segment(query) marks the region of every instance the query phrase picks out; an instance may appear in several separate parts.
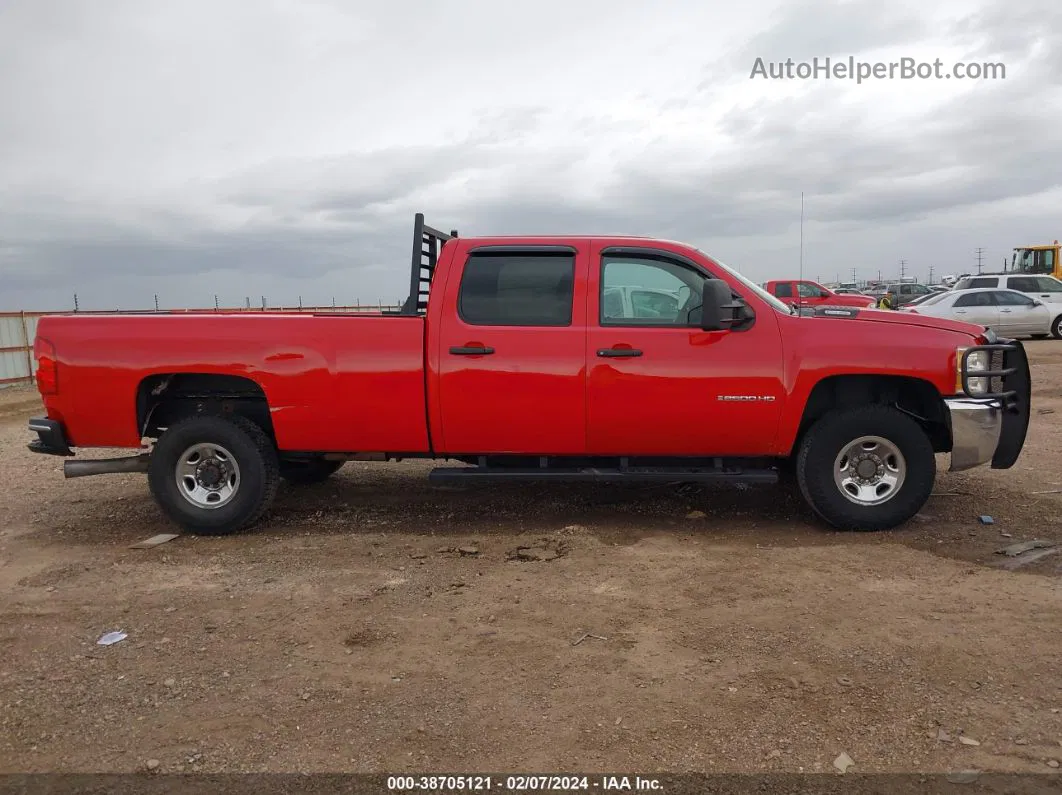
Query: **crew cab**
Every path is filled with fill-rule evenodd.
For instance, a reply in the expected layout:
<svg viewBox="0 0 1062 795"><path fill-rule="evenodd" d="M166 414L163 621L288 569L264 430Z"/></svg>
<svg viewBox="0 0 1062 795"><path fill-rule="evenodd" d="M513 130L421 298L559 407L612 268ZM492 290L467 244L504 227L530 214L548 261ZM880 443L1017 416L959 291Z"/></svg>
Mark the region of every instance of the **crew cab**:
<svg viewBox="0 0 1062 795"><path fill-rule="evenodd" d="M770 280L763 285L764 289L772 295L791 305L815 306L847 306L863 308L875 308L876 302L872 296L844 294L833 291L813 281L801 280Z"/></svg>
<svg viewBox="0 0 1062 795"><path fill-rule="evenodd" d="M500 479L774 483L791 469L810 507L829 524L848 531L892 528L910 519L929 498L936 475L935 453L950 453L950 469L1012 467L1023 448L1029 417L1030 374L1024 348L973 324L902 313L827 306L798 312L720 261L687 244L639 237L463 237L427 226L421 214L415 217L409 300L395 314L216 312L42 317L35 341L36 379L47 413L30 421L34 452L73 457L76 448L130 448L130 457L65 461L66 477L141 471L162 511L190 533L224 534L250 527L268 510L281 478L293 483L323 481L348 460L438 459L431 481L476 484Z"/></svg>

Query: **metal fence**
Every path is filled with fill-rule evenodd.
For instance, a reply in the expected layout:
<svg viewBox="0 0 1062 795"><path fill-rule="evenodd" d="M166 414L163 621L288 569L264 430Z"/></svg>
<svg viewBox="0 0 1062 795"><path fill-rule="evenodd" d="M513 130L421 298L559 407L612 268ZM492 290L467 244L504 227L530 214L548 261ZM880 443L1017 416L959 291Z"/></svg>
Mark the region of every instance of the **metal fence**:
<svg viewBox="0 0 1062 795"><path fill-rule="evenodd" d="M140 315L202 313L220 314L275 313L316 313L371 314L400 311L400 306L381 304L374 305L267 307L238 307L234 308L216 307L204 309L134 310L44 312L34 311L0 312L0 388L20 384L33 383L36 364L32 350L38 322L41 317L52 315Z"/></svg>

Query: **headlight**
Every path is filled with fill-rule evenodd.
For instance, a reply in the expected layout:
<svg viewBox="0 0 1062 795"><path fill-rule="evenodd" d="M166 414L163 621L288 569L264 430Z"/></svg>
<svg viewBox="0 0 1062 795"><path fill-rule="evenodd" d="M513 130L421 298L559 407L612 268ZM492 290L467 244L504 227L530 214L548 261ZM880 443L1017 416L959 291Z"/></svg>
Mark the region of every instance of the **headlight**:
<svg viewBox="0 0 1062 795"><path fill-rule="evenodd" d="M972 373L988 371L990 367L989 351L974 351L966 359L966 369L968 374L966 386L970 395L986 394L989 390L989 377L978 377L971 375ZM957 391L962 391L962 359L966 348L960 348L957 352L958 356Z"/></svg>

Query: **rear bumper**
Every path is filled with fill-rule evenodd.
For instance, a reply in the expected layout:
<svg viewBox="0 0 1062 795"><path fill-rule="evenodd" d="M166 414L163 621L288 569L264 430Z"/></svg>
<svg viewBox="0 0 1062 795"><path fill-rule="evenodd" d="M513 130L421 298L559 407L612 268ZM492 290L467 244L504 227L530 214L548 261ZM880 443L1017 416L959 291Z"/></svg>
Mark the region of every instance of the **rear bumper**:
<svg viewBox="0 0 1062 795"><path fill-rule="evenodd" d="M61 456L74 456L60 422L46 418L32 418L29 422L29 430L36 433L38 438L27 445L30 450L37 453Z"/></svg>
<svg viewBox="0 0 1062 795"><path fill-rule="evenodd" d="M990 394L978 397L964 395L946 399L952 435L951 471L961 471L989 463L993 469L1006 469L1014 465L1024 445L1031 412L1031 380L1026 353L1021 343L1010 340L1001 340L995 344L974 347L969 350L989 350L992 355L992 369L984 374L991 377L992 388ZM969 373L964 372L961 378L965 387Z"/></svg>

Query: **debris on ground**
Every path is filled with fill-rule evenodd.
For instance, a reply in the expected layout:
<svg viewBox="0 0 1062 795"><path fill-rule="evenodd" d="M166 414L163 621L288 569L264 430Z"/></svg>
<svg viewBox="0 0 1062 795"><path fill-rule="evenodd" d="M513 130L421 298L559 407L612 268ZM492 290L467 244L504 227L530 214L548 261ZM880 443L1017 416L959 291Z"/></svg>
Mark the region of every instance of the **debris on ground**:
<svg viewBox="0 0 1062 795"><path fill-rule="evenodd" d="M983 515L979 517L980 524L985 525L990 525L994 523L993 517L987 515Z"/></svg>
<svg viewBox="0 0 1062 795"><path fill-rule="evenodd" d="M1036 495L1055 494L1062 494L1062 489L1053 489L1052 490L1040 491L1036 491L1030 493Z"/></svg>
<svg viewBox="0 0 1062 795"><path fill-rule="evenodd" d="M1017 543L996 551L998 554L1004 555L1011 560L1006 560L996 565L1009 570L1018 569L1045 558L1056 554L1060 551L1055 542L1041 539Z"/></svg>
<svg viewBox="0 0 1062 795"><path fill-rule="evenodd" d="M1060 550L1053 547L1028 552L1019 556L1006 559L997 564L1001 568L1008 570L1015 570L1029 565L1047 557L1057 554Z"/></svg>
<svg viewBox="0 0 1062 795"><path fill-rule="evenodd" d="M939 728L937 732L936 739L941 742L951 743L954 742L954 738L946 731L942 728Z"/></svg>
<svg viewBox="0 0 1062 795"><path fill-rule="evenodd" d="M607 637L595 635L588 632L580 632L572 643L571 646L577 646L585 640L589 638L607 641Z"/></svg>
<svg viewBox="0 0 1062 795"><path fill-rule="evenodd" d="M137 543L130 545L129 549L150 549L178 538L180 534L165 533L158 534Z"/></svg>
<svg viewBox="0 0 1062 795"><path fill-rule="evenodd" d="M1016 543L1002 549L997 550L997 554L1002 554L1011 557L1016 557L1032 550L1052 548L1056 546L1055 542L1040 539L1029 541Z"/></svg>
<svg viewBox="0 0 1062 795"><path fill-rule="evenodd" d="M159 768L161 762L157 759L148 759L146 762L146 768L153 771Z"/></svg>
<svg viewBox="0 0 1062 795"><path fill-rule="evenodd" d="M964 745L971 746L980 746L980 742L975 739L968 737L964 735L960 735L958 739L960 743Z"/></svg>
<svg viewBox="0 0 1062 795"><path fill-rule="evenodd" d="M97 645L107 646L115 644L127 638L127 634L123 631L114 631L102 635L97 641Z"/></svg>
<svg viewBox="0 0 1062 795"><path fill-rule="evenodd" d="M701 519L706 518L707 514L704 512L699 510L690 511L686 516L687 519Z"/></svg>
<svg viewBox="0 0 1062 795"><path fill-rule="evenodd" d="M851 686L853 682L850 677L844 676L837 677L837 682L841 685L846 687Z"/></svg>
<svg viewBox="0 0 1062 795"><path fill-rule="evenodd" d="M540 539L537 544L522 546L510 551L507 555L507 560L517 560L531 562L547 562L555 560L565 555L569 548L567 544L556 540Z"/></svg>
<svg viewBox="0 0 1062 795"><path fill-rule="evenodd" d="M848 769L856 764L847 753L843 752L833 761L833 766L842 773L846 773Z"/></svg>
<svg viewBox="0 0 1062 795"><path fill-rule="evenodd" d="M479 554L479 549L474 546L463 546L459 547L457 551L463 556L475 556Z"/></svg>

